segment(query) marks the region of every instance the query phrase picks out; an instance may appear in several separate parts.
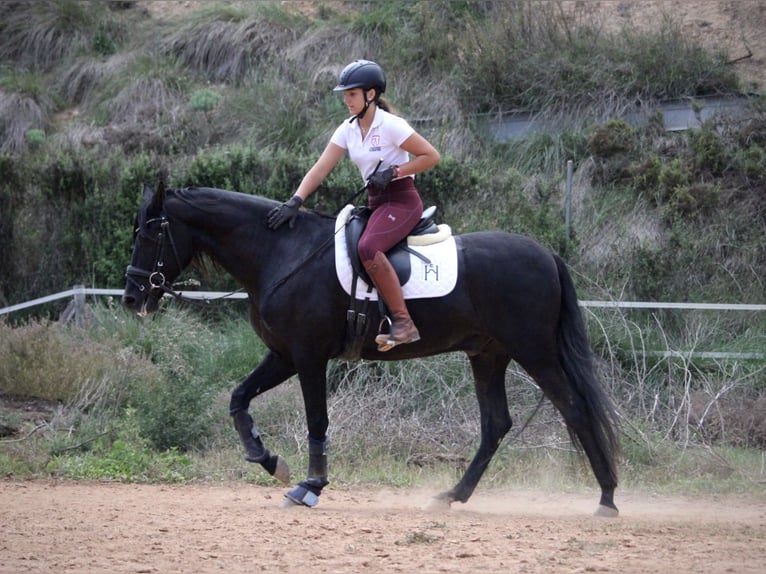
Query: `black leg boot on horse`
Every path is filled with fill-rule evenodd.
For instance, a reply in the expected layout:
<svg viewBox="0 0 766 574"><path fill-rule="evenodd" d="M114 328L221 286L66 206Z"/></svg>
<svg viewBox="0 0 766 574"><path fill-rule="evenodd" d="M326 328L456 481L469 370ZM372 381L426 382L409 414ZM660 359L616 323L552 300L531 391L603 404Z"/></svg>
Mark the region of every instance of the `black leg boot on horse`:
<svg viewBox="0 0 766 574"><path fill-rule="evenodd" d="M380 333L375 340L378 345L378 351L385 352L397 345L415 342L420 340L420 335L411 318L406 306L398 276L384 253L377 251L372 261L364 261L363 265L383 301L391 313L391 326L388 334Z"/></svg>

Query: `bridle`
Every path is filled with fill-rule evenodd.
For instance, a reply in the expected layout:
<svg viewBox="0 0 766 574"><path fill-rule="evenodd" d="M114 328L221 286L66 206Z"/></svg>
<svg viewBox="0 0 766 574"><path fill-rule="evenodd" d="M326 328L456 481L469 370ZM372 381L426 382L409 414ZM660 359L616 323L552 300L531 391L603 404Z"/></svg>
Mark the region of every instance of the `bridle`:
<svg viewBox="0 0 766 574"><path fill-rule="evenodd" d="M158 300L162 295L166 293L179 300L199 305L205 305L212 300L208 299L203 301L187 297L173 288L175 284L169 284L163 272L165 261L166 245L170 246L178 269L181 270L180 258L177 251L176 244L170 229L170 222L164 213L159 216L146 221L144 226L160 221L160 227L155 239L147 238L158 245L152 272L132 265L127 266L125 275L128 282L136 287L143 294L146 290L146 286L135 279L138 278L147 279L149 286L149 292L147 297L153 297ZM240 288L218 298L223 299L233 294L244 290ZM137 237L142 233L140 228L136 230Z"/></svg>
<svg viewBox="0 0 766 574"><path fill-rule="evenodd" d="M180 260L170 228L170 222L164 214L145 221L144 226L157 222L161 223L156 238L147 238L157 244L155 260L152 270L150 271L131 265L126 268L126 278L128 282L136 287L142 293L146 291L146 287L143 283L136 280L136 278L147 279L149 286L149 296L155 296L158 300L165 292L181 299L181 294L175 291L168 283L163 271L165 265L166 245L169 245L179 270L181 269ZM141 227L136 230L137 240L141 235Z"/></svg>

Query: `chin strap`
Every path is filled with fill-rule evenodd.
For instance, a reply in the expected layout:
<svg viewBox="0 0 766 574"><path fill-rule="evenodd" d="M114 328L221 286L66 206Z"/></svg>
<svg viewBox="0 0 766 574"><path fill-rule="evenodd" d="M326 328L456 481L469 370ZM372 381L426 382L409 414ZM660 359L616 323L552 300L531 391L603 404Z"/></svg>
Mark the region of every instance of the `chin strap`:
<svg viewBox="0 0 766 574"><path fill-rule="evenodd" d="M349 123L353 123L354 120L361 120L365 115L369 107L370 103L376 101L376 97L371 100L367 100L365 97L365 104L363 110L358 114L352 117L349 121Z"/></svg>

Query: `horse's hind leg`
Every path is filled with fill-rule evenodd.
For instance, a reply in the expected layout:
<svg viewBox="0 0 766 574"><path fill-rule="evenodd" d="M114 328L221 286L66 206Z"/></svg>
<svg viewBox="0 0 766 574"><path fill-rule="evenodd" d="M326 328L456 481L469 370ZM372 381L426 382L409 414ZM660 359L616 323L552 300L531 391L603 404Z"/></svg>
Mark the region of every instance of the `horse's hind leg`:
<svg viewBox="0 0 766 574"><path fill-rule="evenodd" d="M456 501L465 502L469 499L505 435L511 429L512 423L508 408L505 387L505 373L510 360L510 356L490 354L469 355L475 382L475 387L481 416L481 441L478 450L459 483L450 490L437 496L437 501L449 503Z"/></svg>
<svg viewBox="0 0 766 574"><path fill-rule="evenodd" d="M601 516L618 516L618 510L613 500L614 494L617 484L616 472L614 470L614 453L608 439L600 429L594 411L599 405L589 403L594 401L594 397L585 396L576 390L560 366L556 363L533 367L522 365L535 380L548 398L561 413L574 440L578 441L589 461L602 492L599 507L595 514Z"/></svg>

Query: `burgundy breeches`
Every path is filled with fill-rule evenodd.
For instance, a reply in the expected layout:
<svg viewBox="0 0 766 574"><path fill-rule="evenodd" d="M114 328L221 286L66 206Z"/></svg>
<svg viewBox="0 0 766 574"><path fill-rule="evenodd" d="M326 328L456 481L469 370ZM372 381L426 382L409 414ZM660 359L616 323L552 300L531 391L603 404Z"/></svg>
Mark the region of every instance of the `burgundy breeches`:
<svg viewBox="0 0 766 574"><path fill-rule="evenodd" d="M413 178L406 177L392 182L384 191L376 193L370 192L368 198L368 206L373 210L366 227L358 243L358 252L362 262L371 261L378 251L385 253L409 234L418 222L422 214L423 208L422 201L414 184Z"/></svg>

